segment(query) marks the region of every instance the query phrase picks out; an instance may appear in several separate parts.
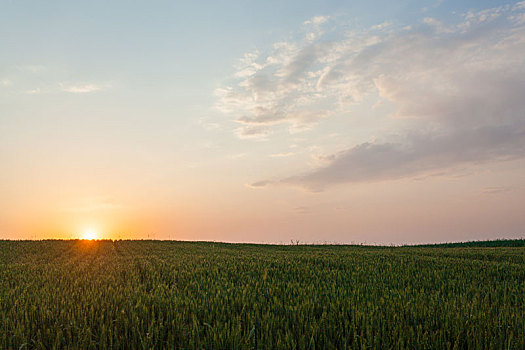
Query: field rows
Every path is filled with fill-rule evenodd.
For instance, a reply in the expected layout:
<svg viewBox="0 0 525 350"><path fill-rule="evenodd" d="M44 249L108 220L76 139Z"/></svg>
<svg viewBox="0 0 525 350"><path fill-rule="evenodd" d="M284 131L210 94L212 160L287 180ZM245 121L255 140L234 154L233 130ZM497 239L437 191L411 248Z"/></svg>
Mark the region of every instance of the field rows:
<svg viewBox="0 0 525 350"><path fill-rule="evenodd" d="M27 242L0 241L0 348L108 348L273 349L458 348L525 349L525 250L521 248L383 248L340 246L275 246L145 241L49 241Z"/></svg>

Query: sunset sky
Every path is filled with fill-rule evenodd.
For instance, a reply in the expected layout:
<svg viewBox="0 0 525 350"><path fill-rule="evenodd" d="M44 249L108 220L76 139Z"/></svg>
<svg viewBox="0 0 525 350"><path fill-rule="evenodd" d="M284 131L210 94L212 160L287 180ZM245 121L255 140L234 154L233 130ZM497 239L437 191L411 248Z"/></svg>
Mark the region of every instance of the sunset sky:
<svg viewBox="0 0 525 350"><path fill-rule="evenodd" d="M280 243L293 241L391 244L525 237L525 2L507 1L186 1L63 1L0 1L0 239L76 238L95 233L98 238L142 238Z"/></svg>

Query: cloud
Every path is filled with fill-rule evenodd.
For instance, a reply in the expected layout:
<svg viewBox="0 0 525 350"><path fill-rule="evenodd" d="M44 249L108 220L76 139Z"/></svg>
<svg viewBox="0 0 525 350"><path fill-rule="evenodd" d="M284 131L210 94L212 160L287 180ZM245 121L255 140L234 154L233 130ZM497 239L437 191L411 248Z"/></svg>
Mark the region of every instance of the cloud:
<svg viewBox="0 0 525 350"><path fill-rule="evenodd" d="M108 83L102 84L89 83L81 84L71 84L62 82L58 83L46 85L42 84L41 86L29 89L24 91L24 93L32 95L43 94L52 94L61 93L65 92L75 94L81 94L90 93L98 91L102 91L106 90L112 86Z"/></svg>
<svg viewBox="0 0 525 350"><path fill-rule="evenodd" d="M512 188L510 187L506 187L499 186L495 187L487 187L482 190L482 194L496 194L508 192L512 190Z"/></svg>
<svg viewBox="0 0 525 350"><path fill-rule="evenodd" d="M393 24L392 21L386 21L379 24L375 25L374 25L370 28L373 30L383 30L389 27Z"/></svg>
<svg viewBox="0 0 525 350"><path fill-rule="evenodd" d="M491 161L502 161L525 156L525 125L518 129L513 126L486 127L467 131L467 130L439 135L422 134L409 136L404 144L386 143L379 144L365 143L353 147L338 154L332 155L332 159L328 165L302 175L290 177L280 181L282 183L298 184L313 190L323 190L326 186L343 183L373 181L394 179L417 175L425 172L454 167L454 166Z"/></svg>
<svg viewBox="0 0 525 350"><path fill-rule="evenodd" d="M27 94L34 95L39 94L43 91L39 88L33 88L35 89L26 90L25 93Z"/></svg>
<svg viewBox="0 0 525 350"><path fill-rule="evenodd" d="M304 22L305 25L312 25L310 24L316 25L320 25L328 21L329 17L327 16L314 16L313 18Z"/></svg>
<svg viewBox="0 0 525 350"><path fill-rule="evenodd" d="M288 153L280 153L270 154L269 157L276 158L281 158L293 156L296 153L290 152L286 152Z"/></svg>
<svg viewBox="0 0 525 350"><path fill-rule="evenodd" d="M466 165L525 157L525 60L525 25L521 19L525 7L520 3L459 15L452 24L428 16L412 26L379 25L346 33L339 39L323 40L323 36L313 40L304 39L275 45L268 55L257 55L260 65L235 85L229 86L219 103L224 110L234 115L240 113L236 119L241 125L241 130L264 126L267 135L283 124L291 126L313 126L323 118L328 118L338 113L351 113L351 107L364 101L365 95L375 99L376 106L387 100L393 107L393 126L373 142L357 144L341 152L324 157L326 164L309 172L276 180L257 182L255 188L274 184L291 184L319 190L335 184L394 179ZM302 113L311 113L306 119Z"/></svg>
<svg viewBox="0 0 525 350"><path fill-rule="evenodd" d="M269 181L259 181L251 184L249 184L246 186L253 188L261 188L266 186L272 183Z"/></svg>
<svg viewBox="0 0 525 350"><path fill-rule="evenodd" d="M269 133L269 129L263 125L250 125L246 127L237 128L236 131L237 136L242 139L255 139L262 140L266 139L266 138Z"/></svg>
<svg viewBox="0 0 525 350"><path fill-rule="evenodd" d="M293 208L293 211L298 214L309 214L313 211L312 210L310 207L306 206L298 206Z"/></svg>
<svg viewBox="0 0 525 350"><path fill-rule="evenodd" d="M14 85L16 82L17 91L21 93L36 95L37 94L56 94L65 92L75 94L83 94L106 90L112 87L109 81L103 82L64 80L61 79L65 74L70 76L74 73L64 71L64 70L37 64L24 64L7 67L7 71L10 77L16 78L14 82L6 78L0 78L0 87Z"/></svg>
<svg viewBox="0 0 525 350"><path fill-rule="evenodd" d="M422 8L422 10L420 11L425 12L430 11L430 10L438 8L444 1L445 0L436 0L432 5Z"/></svg>
<svg viewBox="0 0 525 350"><path fill-rule="evenodd" d="M62 91L72 93L78 94L87 93L103 90L108 88L109 87L108 83L103 85L90 83L80 84L75 84L59 83L59 85Z"/></svg>
<svg viewBox="0 0 525 350"><path fill-rule="evenodd" d="M323 95L316 87L319 65L319 59L325 57L332 44L318 39L322 36L321 26L328 21L328 17L319 16L305 22L306 32L300 43L290 42L279 42L273 45L272 50L266 54L255 52L246 54L240 61L235 74L233 84L216 89L215 94L218 99L216 106L219 110L232 116L237 123L241 124L236 133L239 137L244 138L258 134L270 135L277 126L287 123L292 133L307 129L328 115L327 110L320 104L315 103L324 99Z"/></svg>

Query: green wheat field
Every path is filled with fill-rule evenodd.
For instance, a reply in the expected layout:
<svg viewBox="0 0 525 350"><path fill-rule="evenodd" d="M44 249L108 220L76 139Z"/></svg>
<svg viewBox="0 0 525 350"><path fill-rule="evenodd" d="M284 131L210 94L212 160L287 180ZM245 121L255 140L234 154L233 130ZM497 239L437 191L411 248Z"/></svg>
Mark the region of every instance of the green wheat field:
<svg viewBox="0 0 525 350"><path fill-rule="evenodd" d="M5 349L132 349L453 349L525 349L525 241L502 241L497 248L484 243L419 247L387 247L320 245L264 245L161 241L110 241L58 241L0 241L0 348Z"/></svg>

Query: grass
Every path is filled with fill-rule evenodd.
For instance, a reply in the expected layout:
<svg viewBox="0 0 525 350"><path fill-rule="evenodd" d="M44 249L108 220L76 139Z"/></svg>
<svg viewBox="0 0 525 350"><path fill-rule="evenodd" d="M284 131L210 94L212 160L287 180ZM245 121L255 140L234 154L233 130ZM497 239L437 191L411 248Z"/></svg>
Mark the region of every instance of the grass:
<svg viewBox="0 0 525 350"><path fill-rule="evenodd" d="M462 242L446 243L430 244L414 245L414 247L435 247L439 248L462 247L490 247L494 248L499 247L525 247L525 239L499 239L497 240L474 241Z"/></svg>
<svg viewBox="0 0 525 350"><path fill-rule="evenodd" d="M525 349L525 250L521 247L451 247L280 246L152 241L0 241L0 349L55 348L103 349L107 348L262 349L363 349L437 348Z"/></svg>

